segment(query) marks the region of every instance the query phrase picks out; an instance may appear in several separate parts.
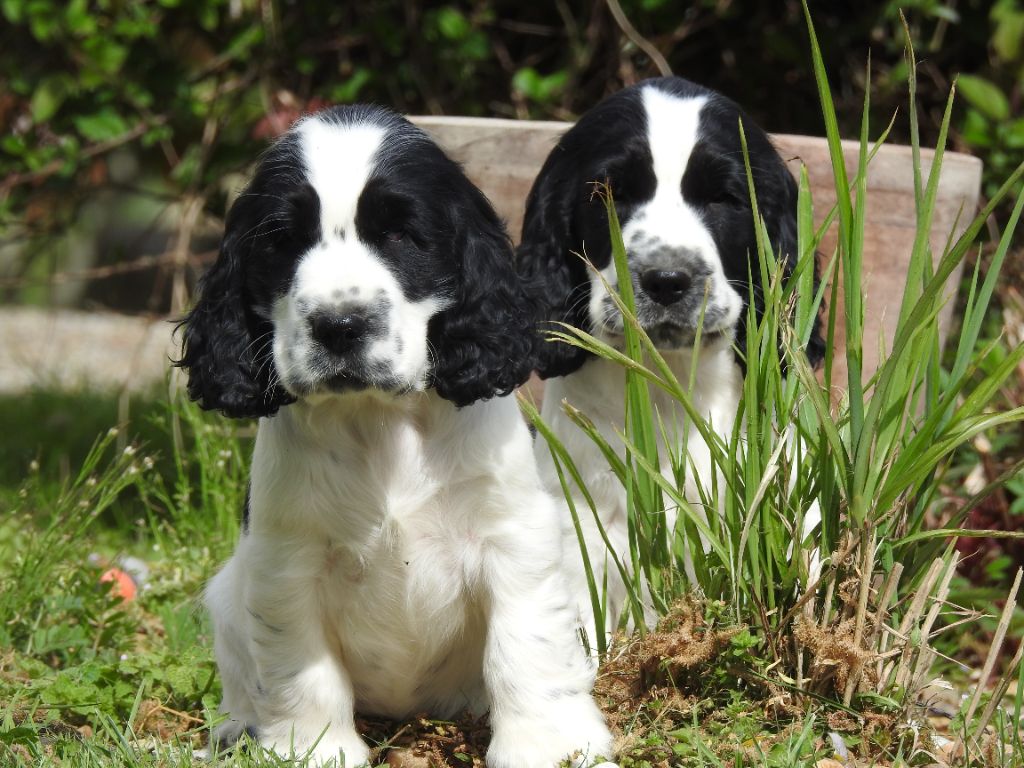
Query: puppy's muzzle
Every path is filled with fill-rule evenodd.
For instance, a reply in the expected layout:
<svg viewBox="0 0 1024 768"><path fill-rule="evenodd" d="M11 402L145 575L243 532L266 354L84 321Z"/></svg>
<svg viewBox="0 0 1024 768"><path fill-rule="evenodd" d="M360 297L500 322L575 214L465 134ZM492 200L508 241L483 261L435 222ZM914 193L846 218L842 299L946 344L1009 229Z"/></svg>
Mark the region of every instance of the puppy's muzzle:
<svg viewBox="0 0 1024 768"><path fill-rule="evenodd" d="M691 279L688 273L680 270L649 269L640 274L640 284L645 293L654 301L665 306L669 306L678 302L685 296L691 285Z"/></svg>
<svg viewBox="0 0 1024 768"><path fill-rule="evenodd" d="M357 312L338 313L334 312L318 312L309 318L311 334L314 340L334 355L342 356L356 351L364 345L368 336L369 322L364 314Z"/></svg>

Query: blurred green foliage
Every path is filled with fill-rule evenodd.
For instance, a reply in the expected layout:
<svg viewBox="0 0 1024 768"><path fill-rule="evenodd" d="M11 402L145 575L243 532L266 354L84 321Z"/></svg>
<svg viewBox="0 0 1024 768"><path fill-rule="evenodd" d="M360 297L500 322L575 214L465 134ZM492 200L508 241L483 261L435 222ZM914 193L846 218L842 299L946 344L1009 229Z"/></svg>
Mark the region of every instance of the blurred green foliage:
<svg viewBox="0 0 1024 768"><path fill-rule="evenodd" d="M985 157L988 173L987 192L991 193L996 178L1007 175L1024 157L1024 117L1021 113L1021 100L1024 89L1024 4L1019 0L996 0L990 11L991 33L989 48L990 65L984 74L962 74L958 82L960 93L967 105L961 128L961 138L969 148Z"/></svg>
<svg viewBox="0 0 1024 768"><path fill-rule="evenodd" d="M112 152L127 147L140 168L131 182L172 200L194 197L210 213L219 217L238 177L264 144L303 112L333 103L363 100L387 104L403 112L570 119L621 85L658 74L656 67L616 24L606 1L526 3L497 0L458 2L379 0L359 4L315 0L0 0L0 240L21 242L63 231L79 215L81 203L101 188L126 184L110 167ZM855 135L869 49L873 65L875 125L884 124L902 105L906 70L899 10L905 11L919 52L923 141L933 139L951 78L960 73L961 106L954 122L961 147L984 155L991 180L1002 179L1024 152L1024 118L1020 113L1024 72L1024 0L888 0L853 4L811 3L845 133ZM622 0L621 7L637 30L663 53L675 72L730 94L771 131L819 134L821 125L798 0L703 0L685 4L661 0ZM898 120L893 139L906 139L907 126Z"/></svg>

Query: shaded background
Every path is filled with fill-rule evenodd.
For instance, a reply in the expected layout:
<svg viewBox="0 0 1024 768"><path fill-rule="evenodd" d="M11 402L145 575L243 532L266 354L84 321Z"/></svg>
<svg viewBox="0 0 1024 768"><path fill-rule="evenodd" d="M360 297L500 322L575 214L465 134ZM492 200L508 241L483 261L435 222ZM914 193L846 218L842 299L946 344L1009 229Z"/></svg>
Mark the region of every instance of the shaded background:
<svg viewBox="0 0 1024 768"><path fill-rule="evenodd" d="M378 1L356 3L274 0L4 0L0 71L0 293L4 300L162 313L182 308L197 272L211 259L227 200L258 151L302 112L337 102L374 101L407 113L572 119L608 93L670 67L672 71L734 97L770 132L822 134L801 6L796 0L672 2L668 0L603 0L530 3L489 0L465 3ZM923 142L932 144L953 77L961 73L961 98L955 109L953 146L984 156L989 186L1006 175L1024 152L1024 122L1019 115L1024 67L1024 2L1020 0L892 0L888 2L811 2L844 134L855 136L862 104L867 56L871 54L873 135L897 114L892 140L907 141L901 6L907 16L919 59Z"/></svg>

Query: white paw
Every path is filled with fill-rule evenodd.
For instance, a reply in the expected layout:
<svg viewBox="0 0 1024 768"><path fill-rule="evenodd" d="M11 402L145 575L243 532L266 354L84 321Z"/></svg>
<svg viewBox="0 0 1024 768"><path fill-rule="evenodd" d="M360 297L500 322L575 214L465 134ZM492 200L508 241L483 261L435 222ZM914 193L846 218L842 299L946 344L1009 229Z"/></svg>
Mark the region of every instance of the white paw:
<svg viewBox="0 0 1024 768"><path fill-rule="evenodd" d="M573 766L579 768L596 764L612 756L613 738L594 702L587 696L562 706L529 716L492 718L493 735L487 754L487 768L553 768L566 758L571 758ZM610 768L614 768L614 764L605 764Z"/></svg>
<svg viewBox="0 0 1024 768"><path fill-rule="evenodd" d="M229 718L215 727L212 734L208 751L212 756L233 748L244 733L247 733L254 738L255 732L245 719L239 719Z"/></svg>
<svg viewBox="0 0 1024 768"><path fill-rule="evenodd" d="M369 764L369 749L353 729L350 734L340 729L328 729L321 735L309 736L292 733L290 728L286 734L281 728L259 730L260 745L286 759L301 759L308 760L308 765L323 768L355 768Z"/></svg>

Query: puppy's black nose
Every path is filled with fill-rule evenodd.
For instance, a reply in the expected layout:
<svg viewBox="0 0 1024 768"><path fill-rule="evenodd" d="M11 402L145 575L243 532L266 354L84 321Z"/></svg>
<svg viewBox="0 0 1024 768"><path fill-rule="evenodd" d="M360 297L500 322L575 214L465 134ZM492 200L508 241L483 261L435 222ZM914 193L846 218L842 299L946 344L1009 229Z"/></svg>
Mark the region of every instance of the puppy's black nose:
<svg viewBox="0 0 1024 768"><path fill-rule="evenodd" d="M350 351L362 343L367 329L367 320L359 314L343 314L320 313L313 316L310 320L311 330L313 338L334 354L342 354Z"/></svg>
<svg viewBox="0 0 1024 768"><path fill-rule="evenodd" d="M651 269L642 273L640 277L640 284L644 291L655 301L663 305L669 305L677 302L682 299L689 287L691 282L687 273L680 271Z"/></svg>

